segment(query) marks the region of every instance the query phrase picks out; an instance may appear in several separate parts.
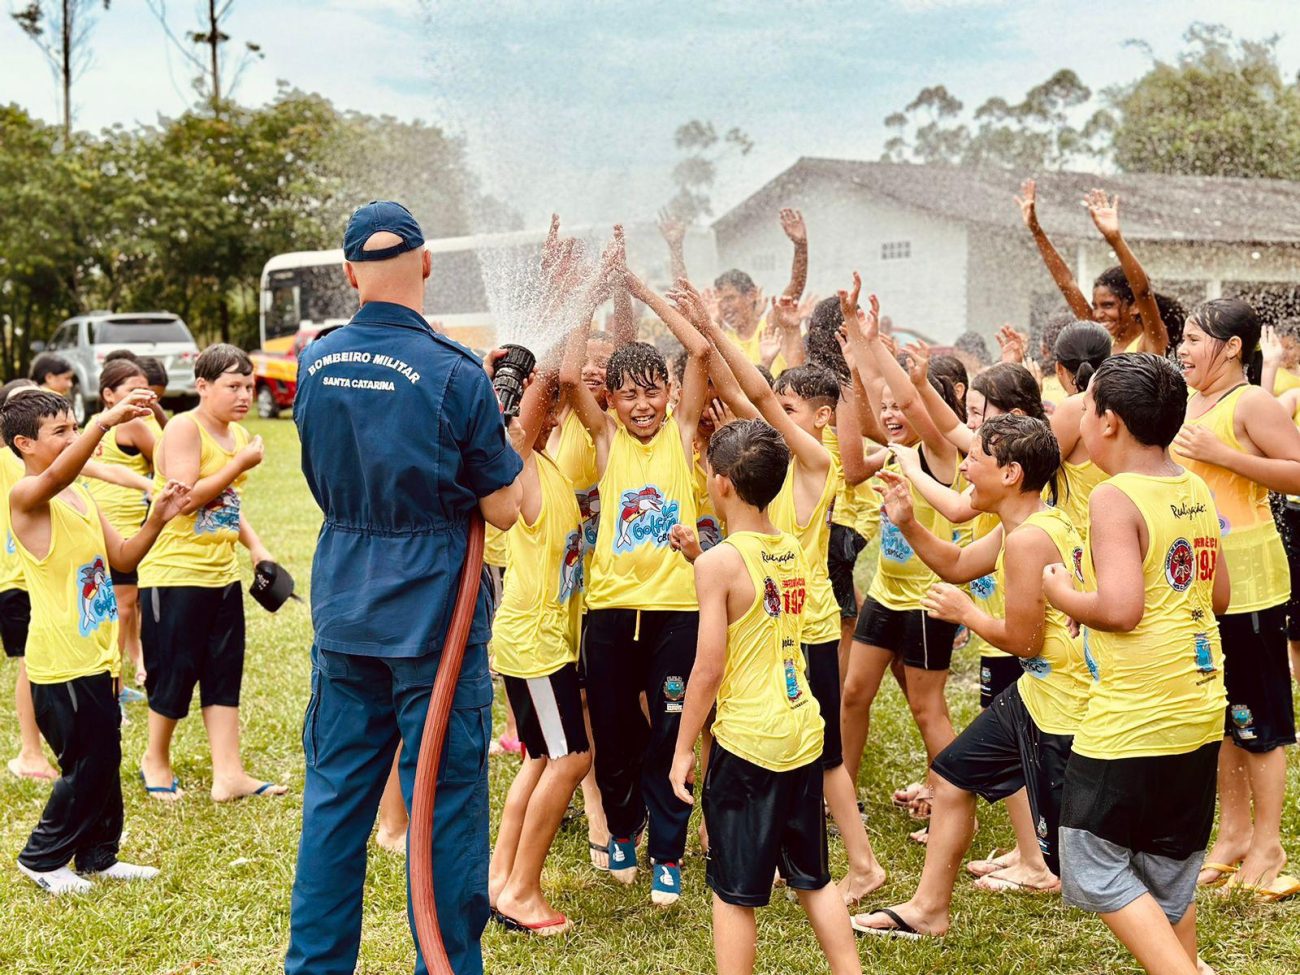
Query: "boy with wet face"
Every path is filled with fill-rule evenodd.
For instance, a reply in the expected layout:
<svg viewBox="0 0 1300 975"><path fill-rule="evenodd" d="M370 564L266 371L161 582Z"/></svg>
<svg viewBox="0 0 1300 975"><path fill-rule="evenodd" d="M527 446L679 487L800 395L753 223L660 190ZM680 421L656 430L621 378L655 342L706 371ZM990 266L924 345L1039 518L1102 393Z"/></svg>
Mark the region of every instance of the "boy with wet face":
<svg viewBox="0 0 1300 975"><path fill-rule="evenodd" d="M634 342L615 350L608 361L605 380L610 409L607 413L582 377L589 325L574 330L567 345L559 379L573 409L593 440L602 506L587 594L586 677L595 753L596 776L610 830L609 869L624 884L636 881L636 838L649 819L648 852L653 864L652 902L667 906L678 899L690 806L674 796L666 778L695 647L698 609L690 566L670 547L670 528L696 522L693 443L706 396L709 343L675 309L616 261L604 271L626 275L629 293L649 305L690 353L677 409L668 417L668 371L663 356L649 344ZM651 714L648 723L638 701L644 692Z"/></svg>

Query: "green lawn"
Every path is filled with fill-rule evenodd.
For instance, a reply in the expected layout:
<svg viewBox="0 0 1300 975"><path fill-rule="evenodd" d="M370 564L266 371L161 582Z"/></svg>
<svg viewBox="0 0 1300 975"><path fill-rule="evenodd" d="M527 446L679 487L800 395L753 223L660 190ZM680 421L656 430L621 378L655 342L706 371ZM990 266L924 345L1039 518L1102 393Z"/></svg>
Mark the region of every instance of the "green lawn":
<svg viewBox="0 0 1300 975"><path fill-rule="evenodd" d="M245 757L252 773L290 783L290 797L216 806L206 797L211 778L205 739L197 715L182 725L175 744L176 772L190 793L174 806L146 799L134 775L145 737L145 709L133 705L124 735L123 776L127 815L122 857L163 868L158 882L131 887L105 883L88 895L54 901L25 880L11 864L45 802L46 787L6 777L0 784L0 972L24 975L211 973L266 973L278 970L288 936L289 899L299 827L302 768L300 722L308 694L310 627L306 606L288 605L274 617L249 601L248 658L244 692ZM675 910L663 913L649 905L648 880L629 890L596 873L588 865L585 830L579 820L560 834L546 876L554 904L580 922L571 936L549 941L529 940L490 928L484 938L489 972L646 973L712 973L709 898L697 849L687 863L686 895ZM984 895L960 882L952 932L942 943L860 942L865 969L885 973L1114 973L1139 971L1099 921L1050 899ZM905 840L911 824L887 803L890 789L915 778L924 763L921 744L895 687L879 701L861 783L869 800L871 839L892 877L877 904L906 899L919 876L924 851ZM251 476L245 507L273 553L293 571L305 596L319 516L299 475L295 429L290 420L249 423L268 440L267 461ZM1266 907L1205 894L1200 898L1203 953L1220 971L1269 975L1300 972L1300 902ZM405 914L403 859L376 850L371 858L360 972L375 975L408 971L412 954ZM798 907L779 896L759 917L759 972L794 973L825 971L818 949ZM960 660L949 693L959 727L971 718L978 704L973 660ZM1293 751L1284 832L1288 848L1300 865L1300 762ZM1002 811L981 807L976 852L1009 845L1010 831ZM11 755L17 732L9 703L13 668L6 664L0 738ZM493 759L492 790L497 809L515 767L509 759ZM843 855L832 839L832 861L837 874L843 869Z"/></svg>

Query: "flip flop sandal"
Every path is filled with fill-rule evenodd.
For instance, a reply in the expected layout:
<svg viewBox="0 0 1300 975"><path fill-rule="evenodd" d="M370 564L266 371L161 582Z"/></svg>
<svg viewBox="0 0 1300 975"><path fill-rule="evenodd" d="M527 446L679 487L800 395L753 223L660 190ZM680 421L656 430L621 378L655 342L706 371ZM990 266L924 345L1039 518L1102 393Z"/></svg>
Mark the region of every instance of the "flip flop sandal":
<svg viewBox="0 0 1300 975"><path fill-rule="evenodd" d="M1006 893L1054 894L1059 894L1061 889L1059 881L1055 884L1050 886L1040 886L1016 881L991 874L981 877L975 881L974 886L982 891L1001 894Z"/></svg>
<svg viewBox="0 0 1300 975"><path fill-rule="evenodd" d="M1000 858L1014 852L1013 850L994 848L985 859L970 861L966 867L968 873L975 877L979 878L1006 868L1008 864L998 862Z"/></svg>
<svg viewBox="0 0 1300 975"><path fill-rule="evenodd" d="M174 776L170 786L154 787L148 785L143 770L139 770L138 775L141 782L144 787L147 794L152 798L156 798L161 794L166 794L175 795L181 788L178 778ZM269 787L272 783L268 783L262 788Z"/></svg>
<svg viewBox="0 0 1300 975"><path fill-rule="evenodd" d="M531 924L512 918L494 908L490 911L492 919L507 930L518 933L530 934L541 937L552 937L565 934L574 927L574 922L562 913L557 920Z"/></svg>
<svg viewBox="0 0 1300 975"><path fill-rule="evenodd" d="M1226 886L1224 890L1225 895L1229 896L1236 891L1245 891L1251 893L1258 903L1275 903L1295 896L1300 894L1300 880L1290 875L1278 875L1269 885L1259 885L1237 884Z"/></svg>
<svg viewBox="0 0 1300 975"><path fill-rule="evenodd" d="M599 871L605 872L609 870L608 861L608 844L598 844L589 840L589 854L592 867ZM597 854L605 856L604 866L597 862Z"/></svg>
<svg viewBox="0 0 1300 975"><path fill-rule="evenodd" d="M907 809L909 817L916 821L928 821L932 813L933 798L933 789L925 788L913 798ZM923 814L920 810L922 803L927 808Z"/></svg>
<svg viewBox="0 0 1300 975"><path fill-rule="evenodd" d="M896 789L891 796L891 802L895 807L905 811L910 810L912 803L916 797L927 788L923 783L912 783L901 789Z"/></svg>
<svg viewBox="0 0 1300 975"><path fill-rule="evenodd" d="M59 778L57 774L46 772L35 772L22 770L18 763L18 758L8 761L7 767L10 774L19 779L29 779L45 781L53 781Z"/></svg>
<svg viewBox="0 0 1300 975"><path fill-rule="evenodd" d="M878 937L893 938L915 941L934 936L926 935L916 929L903 919L897 912L890 908L883 908L870 911L863 915L856 915L851 918L851 926L854 931L861 934ZM865 920L875 914L883 914L892 921L895 927L891 928L879 928L866 925ZM858 921L859 916L864 918L863 922Z"/></svg>
<svg viewBox="0 0 1300 975"><path fill-rule="evenodd" d="M1227 883L1233 875L1238 874L1241 861L1234 863L1204 862L1201 869L1217 872L1218 877L1197 886L1208 888L1215 888L1220 887Z"/></svg>

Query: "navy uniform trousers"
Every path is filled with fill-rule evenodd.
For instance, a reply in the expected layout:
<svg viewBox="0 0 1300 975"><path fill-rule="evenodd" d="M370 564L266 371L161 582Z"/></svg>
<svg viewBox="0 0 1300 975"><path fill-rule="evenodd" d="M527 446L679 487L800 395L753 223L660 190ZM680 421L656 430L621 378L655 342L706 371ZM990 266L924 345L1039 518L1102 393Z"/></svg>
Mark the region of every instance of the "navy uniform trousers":
<svg viewBox="0 0 1300 975"><path fill-rule="evenodd" d="M306 763L302 830L291 907L291 935L285 965L287 975L353 975L357 963L368 840L375 822L379 802L399 740L404 745L399 772L403 797L410 808L420 740L440 654L411 658L385 658L339 653L312 647L312 692L304 723L303 740ZM433 873L438 919L451 964L457 975L482 975L480 937L488 919L487 874L490 854L487 751L491 728L491 686L484 643L468 646L449 722L438 782L433 831ZM417 949L416 974L428 971Z"/></svg>

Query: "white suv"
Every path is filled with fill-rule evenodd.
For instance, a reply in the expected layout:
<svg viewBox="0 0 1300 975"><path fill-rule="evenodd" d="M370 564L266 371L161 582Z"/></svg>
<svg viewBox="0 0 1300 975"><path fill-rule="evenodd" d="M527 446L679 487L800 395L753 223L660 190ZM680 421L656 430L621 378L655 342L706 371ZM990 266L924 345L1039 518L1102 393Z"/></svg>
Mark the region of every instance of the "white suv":
<svg viewBox="0 0 1300 975"><path fill-rule="evenodd" d="M108 353L118 349L128 349L138 355L157 357L163 364L169 376L165 401L170 408L187 409L197 401L193 366L199 350L185 323L176 315L162 312L116 314L98 310L62 322L48 343L32 342L32 352L54 352L71 362L74 372L73 386L69 394L77 422L81 423L99 407L99 371Z"/></svg>

